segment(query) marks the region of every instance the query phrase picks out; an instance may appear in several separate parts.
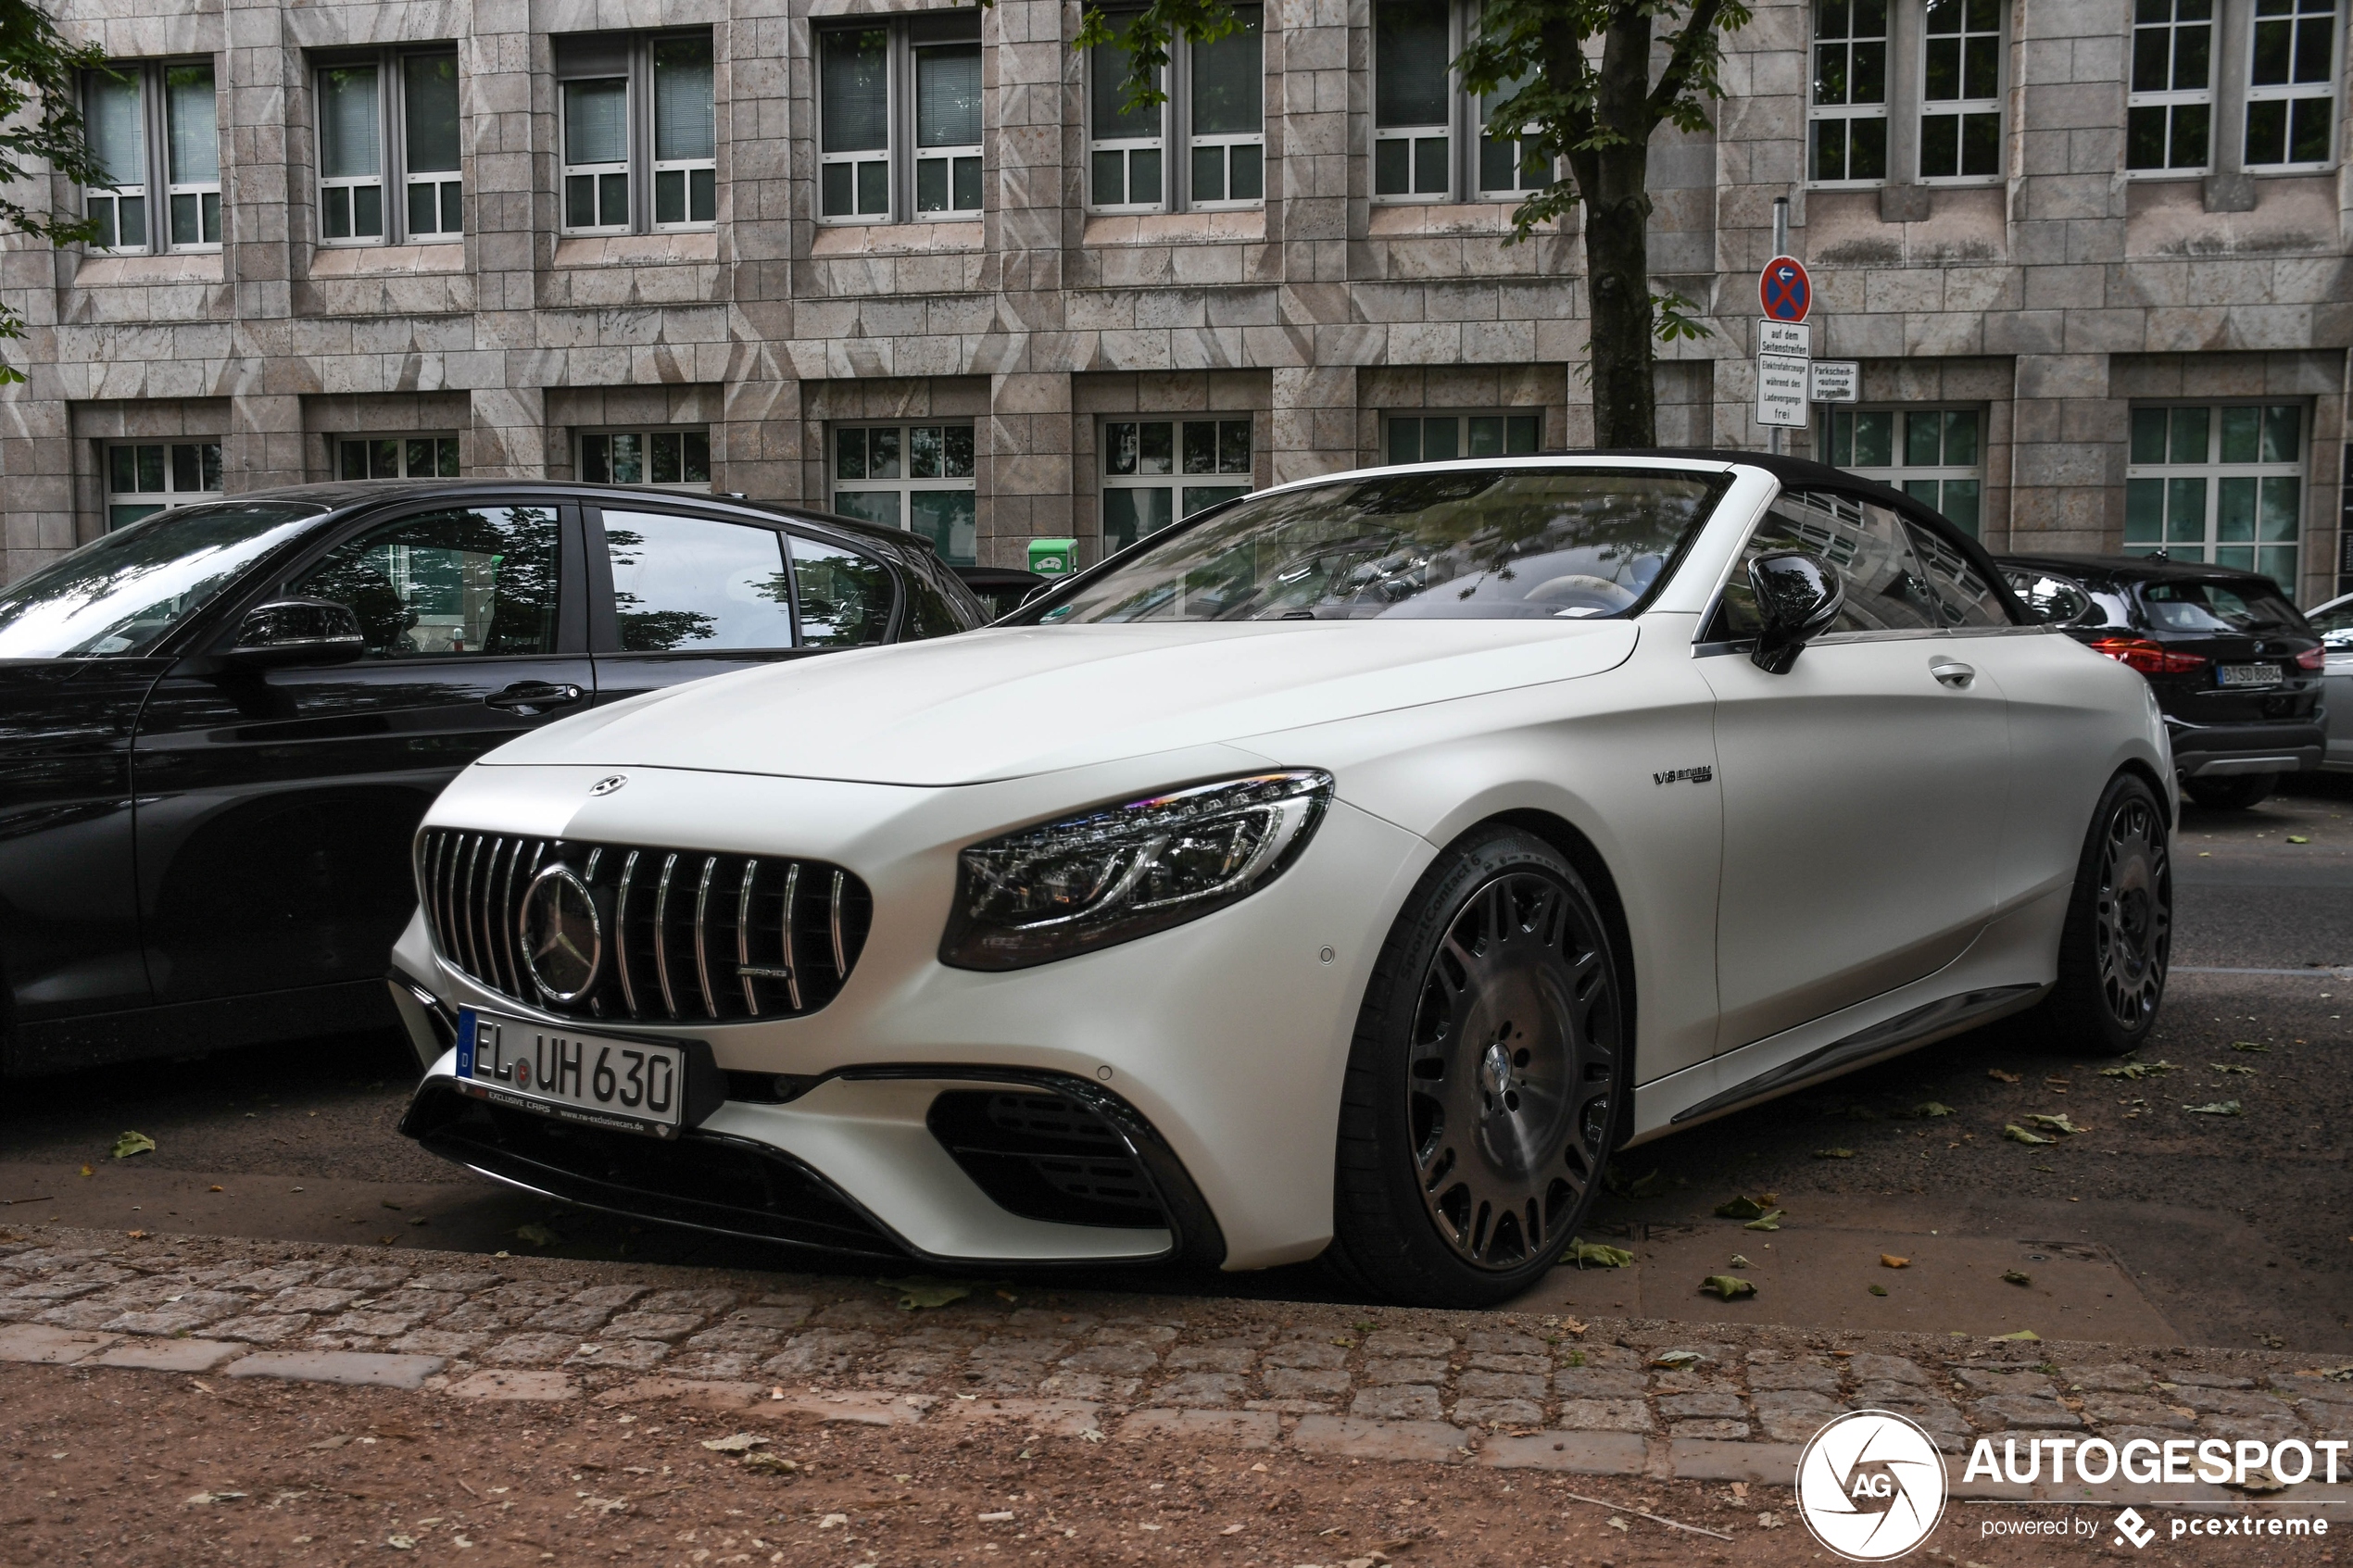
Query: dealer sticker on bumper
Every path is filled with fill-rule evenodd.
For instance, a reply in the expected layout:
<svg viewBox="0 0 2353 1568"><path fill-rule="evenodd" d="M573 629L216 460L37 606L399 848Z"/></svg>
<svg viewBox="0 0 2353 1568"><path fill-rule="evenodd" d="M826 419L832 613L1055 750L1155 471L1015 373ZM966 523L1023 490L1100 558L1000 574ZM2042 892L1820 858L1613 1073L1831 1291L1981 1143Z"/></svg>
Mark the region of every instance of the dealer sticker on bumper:
<svg viewBox="0 0 2353 1568"><path fill-rule="evenodd" d="M688 1067L686 1052L676 1047L581 1034L464 1008L459 1012L456 1076L468 1092L493 1101L588 1124L667 1137L675 1136L682 1123Z"/></svg>

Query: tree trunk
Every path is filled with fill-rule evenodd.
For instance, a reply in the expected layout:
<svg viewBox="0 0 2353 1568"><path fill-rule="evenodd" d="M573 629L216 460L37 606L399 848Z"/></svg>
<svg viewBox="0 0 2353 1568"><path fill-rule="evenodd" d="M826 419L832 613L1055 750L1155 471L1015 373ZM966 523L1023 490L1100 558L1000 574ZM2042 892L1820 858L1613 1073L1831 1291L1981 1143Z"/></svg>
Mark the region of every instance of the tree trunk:
<svg viewBox="0 0 2353 1568"><path fill-rule="evenodd" d="M1594 120L1609 136L1609 144L1569 156L1570 170L1587 207L1586 248L1591 316L1591 384L1594 408L1596 445L1605 448L1656 445L1654 317L1647 261L1647 220L1652 208L1646 187L1648 144L1655 125L1648 103L1652 31L1650 17L1631 5L1616 7L1605 38L1594 105Z"/></svg>

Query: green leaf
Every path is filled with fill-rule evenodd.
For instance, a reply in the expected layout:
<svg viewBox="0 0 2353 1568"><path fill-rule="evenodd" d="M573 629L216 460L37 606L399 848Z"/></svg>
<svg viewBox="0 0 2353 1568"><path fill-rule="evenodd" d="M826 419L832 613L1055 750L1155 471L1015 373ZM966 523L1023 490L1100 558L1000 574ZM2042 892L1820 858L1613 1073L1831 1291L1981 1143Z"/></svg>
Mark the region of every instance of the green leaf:
<svg viewBox="0 0 2353 1568"><path fill-rule="evenodd" d="M1588 1243L1579 1238L1572 1241L1563 1256L1562 1262L1580 1268L1592 1267L1615 1269L1629 1266L1635 1260L1631 1251L1598 1243Z"/></svg>
<svg viewBox="0 0 2353 1568"><path fill-rule="evenodd" d="M2245 1053L2269 1053L2269 1045L2247 1041L2236 1041L2231 1046L2233 1050Z"/></svg>
<svg viewBox="0 0 2353 1568"><path fill-rule="evenodd" d="M1880 1284L1872 1284L1867 1287L1869 1294L1878 1297L1883 1298L1889 1295L1887 1288Z"/></svg>
<svg viewBox="0 0 2353 1568"><path fill-rule="evenodd" d="M901 1279L880 1281L884 1286L898 1294L900 1310L910 1311L924 1309L942 1308L972 1295L972 1286L924 1276L914 1276Z"/></svg>
<svg viewBox="0 0 2353 1568"><path fill-rule="evenodd" d="M1813 1150L1814 1157L1818 1159L1845 1160L1855 1158L1856 1151L1850 1148L1838 1148Z"/></svg>
<svg viewBox="0 0 2353 1568"><path fill-rule="evenodd" d="M555 1245L562 1238L549 1227L534 1222L519 1227L512 1233L520 1239L533 1246L543 1247Z"/></svg>
<svg viewBox="0 0 2353 1568"><path fill-rule="evenodd" d="M768 1437L746 1432L724 1437L702 1440L700 1446L712 1451L725 1453L743 1453L771 1442Z"/></svg>
<svg viewBox="0 0 2353 1568"><path fill-rule="evenodd" d="M2041 1336L2031 1329L2023 1329L2012 1333L1992 1337L1998 1341L2012 1341L2036 1343L2041 1343Z"/></svg>
<svg viewBox="0 0 2353 1568"><path fill-rule="evenodd" d="M1755 1198L1742 1195L1717 1206L1714 1211L1717 1216L1746 1221L1761 1217L1769 1211L1768 1204Z"/></svg>
<svg viewBox="0 0 2353 1568"><path fill-rule="evenodd" d="M2032 1286L2032 1276L2021 1270L2013 1269L2005 1272L2001 1277L2005 1282L2022 1286Z"/></svg>
<svg viewBox="0 0 2353 1568"><path fill-rule="evenodd" d="M2221 1073L2245 1075L2258 1075L2256 1069L2239 1064L2215 1063L2209 1065L2211 1071Z"/></svg>
<svg viewBox="0 0 2353 1568"><path fill-rule="evenodd" d="M1727 1301L1755 1295L1757 1287L1750 1281L1733 1276L1718 1274L1706 1277L1700 1285L1701 1291L1713 1293Z"/></svg>
<svg viewBox="0 0 2353 1568"><path fill-rule="evenodd" d="M1655 1368L1672 1370L1685 1368L1695 1365L1706 1359L1702 1353L1689 1349L1670 1349L1655 1356L1648 1364Z"/></svg>
<svg viewBox="0 0 2353 1568"><path fill-rule="evenodd" d="M2091 1129L2074 1124L2065 1113L2054 1114L2030 1114L2026 1120L2038 1127L2070 1136Z"/></svg>
<svg viewBox="0 0 2353 1568"><path fill-rule="evenodd" d="M2183 1107L2186 1113L2227 1116L2237 1116L2243 1114L2241 1102L2234 1100L2211 1102L2202 1105Z"/></svg>
<svg viewBox="0 0 2353 1568"><path fill-rule="evenodd" d="M2006 1125L2003 1135L2009 1140L2028 1145L2047 1145L2057 1142L2055 1138L2045 1136L2013 1123Z"/></svg>
<svg viewBox="0 0 2353 1568"><path fill-rule="evenodd" d="M118 1160L154 1151L157 1146L153 1139L143 1134L133 1131L124 1131L119 1136L111 1149L112 1157Z"/></svg>
<svg viewBox="0 0 2353 1568"><path fill-rule="evenodd" d="M1779 1231L1780 1219L1784 1217L1786 1210L1776 1209L1745 1224L1743 1228L1749 1231L1767 1232Z"/></svg>
<svg viewBox="0 0 2353 1568"><path fill-rule="evenodd" d="M1932 1100L1913 1107L1910 1113L1916 1118L1933 1119L1952 1116L1956 1113L1952 1108Z"/></svg>
<svg viewBox="0 0 2353 1568"><path fill-rule="evenodd" d="M2120 1066L2101 1069L2101 1075L2133 1081L2182 1070L2169 1061L2159 1060L2155 1062L2138 1062L2129 1061Z"/></svg>

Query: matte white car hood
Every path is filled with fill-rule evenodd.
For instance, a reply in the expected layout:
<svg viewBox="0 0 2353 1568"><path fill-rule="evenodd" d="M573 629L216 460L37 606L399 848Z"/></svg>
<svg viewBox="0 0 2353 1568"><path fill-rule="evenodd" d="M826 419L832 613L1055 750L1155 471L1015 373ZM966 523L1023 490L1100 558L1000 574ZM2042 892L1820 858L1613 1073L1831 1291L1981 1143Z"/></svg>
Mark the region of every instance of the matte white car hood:
<svg viewBox="0 0 2353 1568"><path fill-rule="evenodd" d="M670 688L560 721L511 742L484 759L489 764L667 767L912 785L947 785L1023 776L1592 674L1618 665L1631 654L1639 633L1629 621L1419 621L1101 625L983 631L934 641L808 658Z"/></svg>

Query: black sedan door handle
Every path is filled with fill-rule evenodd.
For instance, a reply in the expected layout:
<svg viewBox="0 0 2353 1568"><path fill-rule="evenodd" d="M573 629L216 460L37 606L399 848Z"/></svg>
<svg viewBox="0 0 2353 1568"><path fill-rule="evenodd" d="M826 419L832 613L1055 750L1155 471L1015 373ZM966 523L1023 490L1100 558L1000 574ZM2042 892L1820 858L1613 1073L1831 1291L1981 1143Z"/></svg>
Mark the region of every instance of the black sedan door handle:
<svg viewBox="0 0 2353 1568"><path fill-rule="evenodd" d="M492 708L526 716L536 716L548 710L582 701L586 696L585 689L575 684L527 681L514 684L484 698L484 704Z"/></svg>

